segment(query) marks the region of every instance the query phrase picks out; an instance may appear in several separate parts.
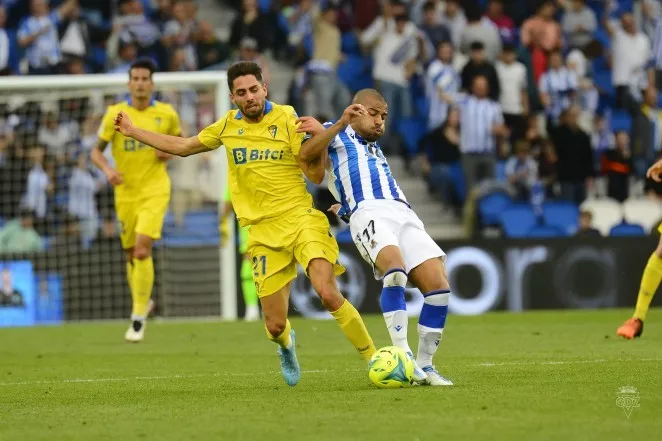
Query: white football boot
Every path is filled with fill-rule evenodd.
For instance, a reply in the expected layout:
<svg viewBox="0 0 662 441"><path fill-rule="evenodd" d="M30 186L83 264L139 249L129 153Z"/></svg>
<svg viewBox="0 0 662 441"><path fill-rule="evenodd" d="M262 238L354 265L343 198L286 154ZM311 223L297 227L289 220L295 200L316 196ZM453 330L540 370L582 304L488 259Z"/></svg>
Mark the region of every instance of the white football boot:
<svg viewBox="0 0 662 441"><path fill-rule="evenodd" d="M454 384L450 380L440 375L433 365L428 366L424 366L422 370L428 375L424 383L431 386L451 386Z"/></svg>
<svg viewBox="0 0 662 441"><path fill-rule="evenodd" d="M139 321L141 320L134 320L130 325L125 334L125 339L127 342L136 343L143 341L146 324L145 320Z"/></svg>

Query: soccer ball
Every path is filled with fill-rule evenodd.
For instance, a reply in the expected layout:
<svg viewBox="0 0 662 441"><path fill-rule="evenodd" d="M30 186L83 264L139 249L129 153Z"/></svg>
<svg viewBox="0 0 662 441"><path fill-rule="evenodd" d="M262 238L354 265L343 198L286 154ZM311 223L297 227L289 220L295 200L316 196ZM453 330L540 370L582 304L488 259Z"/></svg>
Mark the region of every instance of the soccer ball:
<svg viewBox="0 0 662 441"><path fill-rule="evenodd" d="M369 377L373 383L380 388L401 388L412 384L412 378L414 370L414 362L406 353L403 349L393 346L387 346L376 351L369 363Z"/></svg>

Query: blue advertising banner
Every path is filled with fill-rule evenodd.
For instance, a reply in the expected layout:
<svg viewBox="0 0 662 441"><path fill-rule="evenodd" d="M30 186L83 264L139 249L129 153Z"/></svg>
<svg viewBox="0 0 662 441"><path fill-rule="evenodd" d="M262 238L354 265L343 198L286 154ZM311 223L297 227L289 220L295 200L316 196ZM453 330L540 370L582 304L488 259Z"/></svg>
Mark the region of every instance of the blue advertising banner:
<svg viewBox="0 0 662 441"><path fill-rule="evenodd" d="M32 262L27 261L5 262L0 262L0 327L17 326L29 326L34 325L36 320L35 279Z"/></svg>

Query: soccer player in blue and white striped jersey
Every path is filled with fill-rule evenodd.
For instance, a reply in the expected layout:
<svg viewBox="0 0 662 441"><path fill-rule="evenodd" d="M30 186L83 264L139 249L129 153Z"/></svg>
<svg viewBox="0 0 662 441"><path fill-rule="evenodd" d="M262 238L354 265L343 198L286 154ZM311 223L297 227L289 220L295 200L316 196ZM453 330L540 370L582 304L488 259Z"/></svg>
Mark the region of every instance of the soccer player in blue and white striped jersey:
<svg viewBox="0 0 662 441"><path fill-rule="evenodd" d="M352 104L345 111L338 122L321 125L312 117L302 117L298 131L310 133L312 137L302 145L299 160L309 163L325 164L330 189L339 203L335 210L349 224L354 242L363 258L373 266L375 278L384 280L380 303L388 330L394 345L402 348L413 358L407 337L408 314L406 310L405 289L408 280L424 293L424 302L418 323L419 343L414 379L418 382L437 386L452 385L452 382L440 375L431 362L440 341L446 320L450 290L444 267L445 254L427 233L422 222L411 208L394 178L377 141L383 135L387 112L387 104L383 96L375 89L363 89L356 94Z"/></svg>

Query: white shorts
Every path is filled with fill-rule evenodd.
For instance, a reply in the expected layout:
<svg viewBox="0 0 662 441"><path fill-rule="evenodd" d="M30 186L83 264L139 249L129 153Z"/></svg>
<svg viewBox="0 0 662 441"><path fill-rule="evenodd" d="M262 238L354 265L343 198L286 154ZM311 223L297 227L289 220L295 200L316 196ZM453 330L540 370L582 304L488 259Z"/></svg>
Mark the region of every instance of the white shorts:
<svg viewBox="0 0 662 441"><path fill-rule="evenodd" d="M446 255L426 231L422 222L412 209L403 203L395 200L371 200L361 202L358 209L353 213L350 219L350 229L353 240L363 258L372 265L376 280L381 280L384 276L376 267L375 262L380 251L387 246L398 246L403 257L407 274L413 269L429 259L438 258L445 259Z"/></svg>

